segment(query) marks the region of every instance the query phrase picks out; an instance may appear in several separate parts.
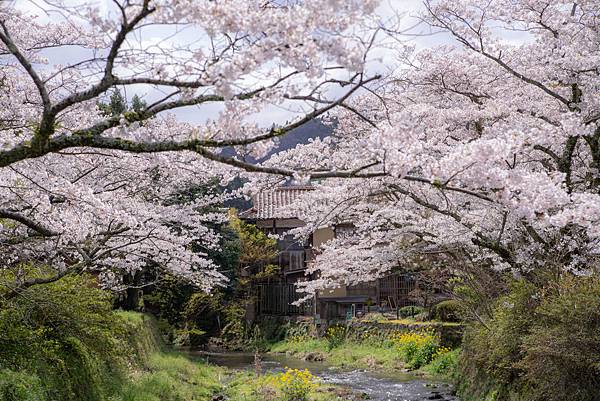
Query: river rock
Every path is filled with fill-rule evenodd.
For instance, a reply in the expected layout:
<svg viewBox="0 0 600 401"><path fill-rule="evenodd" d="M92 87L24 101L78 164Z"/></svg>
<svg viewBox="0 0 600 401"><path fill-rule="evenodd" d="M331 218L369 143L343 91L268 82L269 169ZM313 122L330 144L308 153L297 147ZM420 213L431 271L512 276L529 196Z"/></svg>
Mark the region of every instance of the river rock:
<svg viewBox="0 0 600 401"><path fill-rule="evenodd" d="M321 362L325 360L325 356L320 352L310 352L303 355L302 360L312 362Z"/></svg>
<svg viewBox="0 0 600 401"><path fill-rule="evenodd" d="M368 356L364 358L363 361L366 366L371 369L375 368L378 364L378 361L372 356Z"/></svg>

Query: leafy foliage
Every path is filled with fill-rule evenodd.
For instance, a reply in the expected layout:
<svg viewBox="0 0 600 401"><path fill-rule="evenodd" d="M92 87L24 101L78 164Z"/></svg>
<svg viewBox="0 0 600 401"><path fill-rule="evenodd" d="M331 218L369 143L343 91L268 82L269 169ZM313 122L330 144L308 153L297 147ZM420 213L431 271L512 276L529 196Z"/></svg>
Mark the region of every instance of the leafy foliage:
<svg viewBox="0 0 600 401"><path fill-rule="evenodd" d="M453 376L457 367L460 349L450 350L446 348L440 348L433 356L430 364L425 367L426 371L433 374L438 375L449 377Z"/></svg>
<svg viewBox="0 0 600 401"><path fill-rule="evenodd" d="M517 366L525 372L525 379L534 389L534 400L561 401L578 401L591 400L598 396L600 385L600 280L596 278L581 278L565 277L557 288L550 289L551 293L543 299L540 305L535 311L535 317L528 335L524 337L521 349L525 354Z"/></svg>
<svg viewBox="0 0 600 401"><path fill-rule="evenodd" d="M441 355L447 349L441 347L439 338L433 330L425 329L419 331L413 331L394 333L390 340L400 353L410 369L417 369L432 362L435 356Z"/></svg>
<svg viewBox="0 0 600 401"><path fill-rule="evenodd" d="M98 102L98 107L102 115L107 116L118 116L124 113L129 108L126 100L118 89L115 89L109 98L109 102L107 103ZM141 102L138 96L136 106L140 108Z"/></svg>
<svg viewBox="0 0 600 401"><path fill-rule="evenodd" d="M433 310L433 314L434 318L444 322L458 322L461 320L462 310L462 306L459 301L455 300L447 300L439 303L434 306Z"/></svg>
<svg viewBox="0 0 600 401"><path fill-rule="evenodd" d="M98 288L95 277L85 274L78 276L68 276L59 281L45 285L31 287L10 299L0 297L0 392L3 400L27 401L36 399L63 401L77 400L88 401L102 401L115 394L127 379L126 375L128 368L145 365L150 352L158 350L159 340L148 326L148 318L138 314L112 311L112 294ZM23 266L21 271L27 279L40 274L40 269ZM20 390L27 388L26 393Z"/></svg>
<svg viewBox="0 0 600 401"><path fill-rule="evenodd" d="M265 272L269 269L268 265L277 255L277 241L273 238L268 237L266 234L254 225L245 222L240 219L232 208L229 214L230 227L236 232L240 240L241 248L240 257L239 261L243 268L247 267L256 269L264 266Z"/></svg>
<svg viewBox="0 0 600 401"><path fill-rule="evenodd" d="M325 336L327 340L328 344L328 349L331 350L340 346L345 342L347 337L348 333L347 327L342 325L335 325L328 328Z"/></svg>
<svg viewBox="0 0 600 401"><path fill-rule="evenodd" d="M0 398L4 401L45 401L45 396L44 387L41 380L37 375L24 372L17 372L3 368L0 372Z"/></svg>
<svg viewBox="0 0 600 401"><path fill-rule="evenodd" d="M471 325L464 340L459 381L463 393L469 397L484 397L494 391L498 400L520 399L525 400L581 401L594 399L597 395L600 373L600 353L591 350L600 350L600 337L598 329L600 320L600 279L593 277L578 277L565 276L557 282L548 282L541 287L522 281L513 283L510 293L498 299L491 319Z"/></svg>

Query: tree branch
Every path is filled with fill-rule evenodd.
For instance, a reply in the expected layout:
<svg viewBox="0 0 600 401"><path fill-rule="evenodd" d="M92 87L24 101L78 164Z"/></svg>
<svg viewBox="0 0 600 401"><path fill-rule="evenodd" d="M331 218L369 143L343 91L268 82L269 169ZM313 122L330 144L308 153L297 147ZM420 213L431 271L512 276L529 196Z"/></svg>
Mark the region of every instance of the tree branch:
<svg viewBox="0 0 600 401"><path fill-rule="evenodd" d="M178 151L197 151L201 147L213 147L211 148L249 145L253 143L282 136L310 121L322 115L341 104L360 88L370 82L381 77L377 75L365 80L361 80L357 83L341 97L334 101L305 115L296 121L285 126L271 129L265 134L249 138L217 140L205 139L177 141L142 142L121 138L99 136L105 131L120 125L120 117L112 117L85 129L79 130L71 134L65 134L50 138L44 148L32 147L24 143L5 151L0 151L0 167L5 167L13 163L24 160L43 156L49 153L76 147L84 147L119 150L135 153L152 153ZM127 118L130 123L147 120L158 113L167 109L222 99L213 95L197 97L191 100L184 100L166 103L155 107L151 110L139 113L131 113ZM237 96L247 98L255 95L266 88L262 88Z"/></svg>
<svg viewBox="0 0 600 401"><path fill-rule="evenodd" d="M13 287L6 285L9 289L7 293L3 294L0 294L4 299L11 299L17 296L27 289L34 286L38 285L49 284L57 281L68 275L77 273L81 271L86 264L83 262L79 262L56 274L56 275L47 277L39 278L34 278L23 281L25 282L19 283Z"/></svg>
<svg viewBox="0 0 600 401"><path fill-rule="evenodd" d="M0 209L0 218L10 219L18 222L37 232L43 236L47 237L51 237L60 235L60 233L48 228L37 222L17 212L12 211L4 209Z"/></svg>

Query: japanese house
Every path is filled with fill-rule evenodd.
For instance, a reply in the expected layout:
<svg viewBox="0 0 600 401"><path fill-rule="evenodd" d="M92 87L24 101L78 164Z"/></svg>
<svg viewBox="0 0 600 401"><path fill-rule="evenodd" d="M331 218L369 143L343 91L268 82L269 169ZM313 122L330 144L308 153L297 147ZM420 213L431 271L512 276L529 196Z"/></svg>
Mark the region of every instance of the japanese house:
<svg viewBox="0 0 600 401"><path fill-rule="evenodd" d="M280 273L277 280L257 284L255 312L258 315L294 315L317 316L324 321L338 320L364 313L367 308L396 308L413 304L408 294L415 288L416 280L412 275L391 274L372 282L321 291L313 300L300 307L291 304L304 296L296 291L296 283L306 279L306 268L314 256L314 249L347 229L349 225L322 228L315 231L305 243L298 243L288 231L304 224L294 213L290 206L299 196L315 189L311 186L283 186L258 193L253 199L253 206L240 214L240 218L255 225L266 233L279 235L278 245L279 251L276 263L280 266Z"/></svg>

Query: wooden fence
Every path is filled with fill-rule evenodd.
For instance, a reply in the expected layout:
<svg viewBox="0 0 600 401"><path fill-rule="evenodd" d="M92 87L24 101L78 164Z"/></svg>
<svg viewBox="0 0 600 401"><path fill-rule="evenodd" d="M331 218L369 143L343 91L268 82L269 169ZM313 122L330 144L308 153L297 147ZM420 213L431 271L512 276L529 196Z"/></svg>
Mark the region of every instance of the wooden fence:
<svg viewBox="0 0 600 401"><path fill-rule="evenodd" d="M298 306L292 304L300 299L304 296L298 292L294 284L273 284L257 284L257 309L259 314L274 315L312 315L312 302L306 302Z"/></svg>

